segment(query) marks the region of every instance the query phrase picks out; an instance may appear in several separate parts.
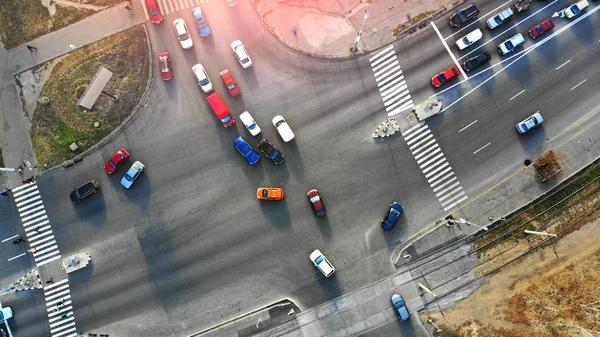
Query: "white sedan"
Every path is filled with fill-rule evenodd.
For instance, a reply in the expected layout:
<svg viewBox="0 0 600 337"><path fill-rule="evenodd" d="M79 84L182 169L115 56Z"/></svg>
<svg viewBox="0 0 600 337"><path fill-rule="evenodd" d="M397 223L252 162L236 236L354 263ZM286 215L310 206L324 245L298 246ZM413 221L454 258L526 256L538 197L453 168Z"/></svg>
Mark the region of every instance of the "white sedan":
<svg viewBox="0 0 600 337"><path fill-rule="evenodd" d="M478 41L482 38L482 33L480 29L475 29L477 30L472 31L462 38L456 41L456 44L459 50L462 50L468 47Z"/></svg>
<svg viewBox="0 0 600 337"><path fill-rule="evenodd" d="M246 69L252 66L252 61L243 44L240 40L236 40L231 43L231 47L236 57L243 68Z"/></svg>
<svg viewBox="0 0 600 337"><path fill-rule="evenodd" d="M279 133L284 142L289 142L294 139L295 136L293 132L285 120L281 115L277 115L272 119L272 123Z"/></svg>
<svg viewBox="0 0 600 337"><path fill-rule="evenodd" d="M201 88L205 93L208 93L213 90L213 86L211 81L204 67L200 64L197 64L192 67L192 70L195 76L196 80Z"/></svg>
<svg viewBox="0 0 600 337"><path fill-rule="evenodd" d="M517 124L516 127L517 131L521 134L523 134L534 128L535 128L541 124L542 124L543 120L542 115L538 112L536 112L536 113Z"/></svg>
<svg viewBox="0 0 600 337"><path fill-rule="evenodd" d="M569 19L574 17L580 13L581 11L589 6L589 4L587 0L582 0L575 3L564 9L564 13L565 17L569 18Z"/></svg>
<svg viewBox="0 0 600 337"><path fill-rule="evenodd" d="M185 24L184 20L180 18L179 18L175 20L174 20L173 24L175 28L177 35L179 42L180 40L181 46L185 49L189 49L193 47L193 42L190 35L186 25Z"/></svg>
<svg viewBox="0 0 600 337"><path fill-rule="evenodd" d="M252 117L250 113L246 111L241 114L240 114L239 118L247 129L251 134L253 136L255 136L262 132L260 128Z"/></svg>
<svg viewBox="0 0 600 337"><path fill-rule="evenodd" d="M333 266L326 258L317 248L316 250L315 250L311 253L309 257L310 259L317 268L327 277L331 276L335 271L335 269Z"/></svg>
<svg viewBox="0 0 600 337"><path fill-rule="evenodd" d="M129 189L137 178L140 176L143 171L144 171L145 167L140 161L136 161L129 169L124 176L121 181L121 185L126 188Z"/></svg>

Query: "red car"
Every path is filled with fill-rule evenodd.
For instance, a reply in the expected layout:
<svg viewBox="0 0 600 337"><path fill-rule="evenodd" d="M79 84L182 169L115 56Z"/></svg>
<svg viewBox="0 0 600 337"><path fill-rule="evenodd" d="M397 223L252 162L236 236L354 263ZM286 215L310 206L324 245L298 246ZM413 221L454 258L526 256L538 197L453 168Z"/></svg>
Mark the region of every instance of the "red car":
<svg viewBox="0 0 600 337"><path fill-rule="evenodd" d="M146 7L152 23L159 24L163 21L163 17L157 5L156 0L146 0Z"/></svg>
<svg viewBox="0 0 600 337"><path fill-rule="evenodd" d="M104 167L106 171L108 174L112 174L117 168L125 159L129 158L130 154L123 148L118 151L105 163Z"/></svg>
<svg viewBox="0 0 600 337"><path fill-rule="evenodd" d="M236 96L240 94L241 92L239 87L236 83L231 73L228 69L226 69L219 73L221 77L227 87L229 92L231 96Z"/></svg>
<svg viewBox="0 0 600 337"><path fill-rule="evenodd" d="M159 65L160 69L161 77L164 80L171 80L173 77L171 63L170 58L167 52L163 52L158 55L159 61Z"/></svg>
<svg viewBox="0 0 600 337"><path fill-rule="evenodd" d="M314 189L311 189L307 194L309 201L312 205L315 211L317 216L322 216L326 215L326 212L324 204L321 199L318 190Z"/></svg>
<svg viewBox="0 0 600 337"><path fill-rule="evenodd" d="M549 19L545 20L537 26L534 27L529 30L529 35L534 39L538 37L555 26L554 21L553 23L552 19Z"/></svg>
<svg viewBox="0 0 600 337"><path fill-rule="evenodd" d="M457 76L460 74L458 67L454 66L451 67L436 75L432 77L431 81L432 85L436 87L440 87L443 84L448 80Z"/></svg>

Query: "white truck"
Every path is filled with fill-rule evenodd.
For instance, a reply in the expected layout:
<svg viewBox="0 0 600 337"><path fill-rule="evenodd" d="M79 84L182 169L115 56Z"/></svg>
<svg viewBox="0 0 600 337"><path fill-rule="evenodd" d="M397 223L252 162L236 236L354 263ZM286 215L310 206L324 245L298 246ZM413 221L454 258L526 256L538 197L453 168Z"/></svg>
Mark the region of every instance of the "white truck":
<svg viewBox="0 0 600 337"><path fill-rule="evenodd" d="M9 319L13 316L12 309L9 307L3 308L0 302L0 337L13 337L13 336L7 321Z"/></svg>

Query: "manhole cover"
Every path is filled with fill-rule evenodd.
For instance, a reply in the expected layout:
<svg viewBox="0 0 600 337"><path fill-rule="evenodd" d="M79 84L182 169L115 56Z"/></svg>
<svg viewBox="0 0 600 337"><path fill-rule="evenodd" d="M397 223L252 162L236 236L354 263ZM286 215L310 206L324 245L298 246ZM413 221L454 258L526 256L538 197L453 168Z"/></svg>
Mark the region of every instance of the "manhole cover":
<svg viewBox="0 0 600 337"><path fill-rule="evenodd" d="M531 160L527 159L524 161L524 165L527 166L531 165Z"/></svg>

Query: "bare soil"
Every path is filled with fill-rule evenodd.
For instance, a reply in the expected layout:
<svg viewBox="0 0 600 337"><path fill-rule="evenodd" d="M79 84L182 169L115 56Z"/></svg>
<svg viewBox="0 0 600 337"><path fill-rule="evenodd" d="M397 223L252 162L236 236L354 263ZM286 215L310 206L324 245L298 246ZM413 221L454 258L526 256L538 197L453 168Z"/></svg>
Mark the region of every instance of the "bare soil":
<svg viewBox="0 0 600 337"><path fill-rule="evenodd" d="M484 284L468 298L462 301L452 308L445 311L443 316L439 313L426 315L425 320L432 318L444 331L439 336L489 337L564 336L600 336L600 239L600 220L597 219L559 240L555 245L557 258L551 246L543 248L504 268L499 272L488 278Z"/></svg>

